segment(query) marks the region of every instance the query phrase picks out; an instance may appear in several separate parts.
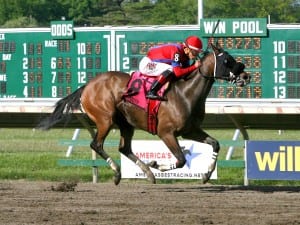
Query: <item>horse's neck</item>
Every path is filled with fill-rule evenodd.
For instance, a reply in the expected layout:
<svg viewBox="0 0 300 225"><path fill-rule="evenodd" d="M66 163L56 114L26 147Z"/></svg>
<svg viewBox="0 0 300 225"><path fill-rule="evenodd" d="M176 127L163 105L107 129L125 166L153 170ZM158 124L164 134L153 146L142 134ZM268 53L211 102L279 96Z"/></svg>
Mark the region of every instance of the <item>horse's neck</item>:
<svg viewBox="0 0 300 225"><path fill-rule="evenodd" d="M193 89L199 92L200 95L205 97L206 98L210 90L212 85L214 82L215 59L215 54L216 53L212 52L207 54L202 58L202 66L198 69L192 72L191 74L194 81L193 82Z"/></svg>
<svg viewBox="0 0 300 225"><path fill-rule="evenodd" d="M214 82L214 57L213 53L209 53L203 57L202 63L203 63L200 69L196 69L183 80L179 80L178 82L174 83L175 89L176 90L181 93L180 96L184 97L184 101L188 101L193 110L199 107L203 107L203 105L211 89Z"/></svg>
<svg viewBox="0 0 300 225"><path fill-rule="evenodd" d="M203 107L203 106L208 95L214 82L214 80L207 77L198 70L195 70L195 71L191 73L184 83L183 83L181 88L181 92L185 99L185 101L189 101L191 107L193 111L197 111L198 107Z"/></svg>
<svg viewBox="0 0 300 225"><path fill-rule="evenodd" d="M201 70L196 72L198 73L196 74L195 79L191 88L195 91L195 95L199 94L198 95L199 97L203 99L203 98L207 98L208 95L214 82L213 75L209 74L205 74Z"/></svg>
<svg viewBox="0 0 300 225"><path fill-rule="evenodd" d="M202 97L207 98L208 95L210 91L215 80L214 76L215 72L215 68L216 54L215 52L212 52L205 56L204 57L203 61L202 59L203 66L201 66L199 71L197 71L197 73L196 78L200 86L202 86L203 90Z"/></svg>

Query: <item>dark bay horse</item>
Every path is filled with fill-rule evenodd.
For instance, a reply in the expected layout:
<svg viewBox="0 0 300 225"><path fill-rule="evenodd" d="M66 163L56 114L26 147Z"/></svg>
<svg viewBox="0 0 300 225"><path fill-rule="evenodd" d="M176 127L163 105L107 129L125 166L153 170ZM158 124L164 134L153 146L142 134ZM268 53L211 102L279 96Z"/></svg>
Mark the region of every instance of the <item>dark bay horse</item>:
<svg viewBox="0 0 300 225"><path fill-rule="evenodd" d="M151 182L155 184L155 178L150 168L151 167L164 171L183 167L186 162L185 156L178 142L177 137L181 137L199 142L206 143L212 146L213 150L213 155L206 173L201 174L204 183L208 181L215 168L220 147L218 141L202 130L201 125L205 115L205 105L206 99L216 78L223 79L230 81L236 81L236 85L243 86L249 82L250 78L244 70L243 64L239 73L234 75L232 71L235 66L242 63L236 62L231 55L214 47L214 51L205 54L202 58L202 66L194 71L183 79L176 80L171 82L166 93L167 101L162 102L158 112L157 134L176 158L177 163L169 165L159 165L156 161L146 165L132 152L131 143L135 128L141 129L147 131L147 115L145 111L121 99L126 91L130 75L122 72L106 72L97 76L84 86L81 87L71 94L58 101L52 114L40 123L39 127L43 129L48 129L64 119L65 115L82 108L87 115L96 125L97 132L92 141L90 147L106 160L115 173L114 181L117 186L121 179L121 174L119 165L106 153L103 147L105 139L113 126L117 125L120 131L119 153L121 152L141 168ZM215 76L215 72L217 65L216 55L222 55L226 57L221 61L226 68L221 76ZM229 64L227 59L233 59Z"/></svg>

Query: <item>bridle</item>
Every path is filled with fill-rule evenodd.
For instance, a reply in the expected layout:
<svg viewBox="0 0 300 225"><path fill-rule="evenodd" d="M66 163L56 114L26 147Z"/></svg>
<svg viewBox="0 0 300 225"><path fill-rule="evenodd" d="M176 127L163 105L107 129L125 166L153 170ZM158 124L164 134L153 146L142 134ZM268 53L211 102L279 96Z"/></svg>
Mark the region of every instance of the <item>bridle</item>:
<svg viewBox="0 0 300 225"><path fill-rule="evenodd" d="M202 73L199 68L199 73L205 78L209 80L213 80L215 81L216 79L220 80L224 80L239 87L242 87L246 85L250 82L250 77L245 75L247 74L242 70L244 69L244 65L240 63L235 61L235 60L230 54L226 52L221 48L216 45L215 45L211 43L208 46L212 48L215 63L214 64L214 76L208 76ZM231 60L231 67L228 65L218 65L217 58L217 57L221 55L223 55L225 60L224 61L228 59L229 61ZM225 70L228 75L224 76L225 75L216 74L217 66L221 66L221 68L225 68L227 70ZM237 74L234 74L232 71L234 66L240 66L242 67L241 71ZM201 60L203 61L203 59L209 54L208 47L202 54L203 56ZM223 60L221 64L226 64ZM243 74L245 77L240 76Z"/></svg>

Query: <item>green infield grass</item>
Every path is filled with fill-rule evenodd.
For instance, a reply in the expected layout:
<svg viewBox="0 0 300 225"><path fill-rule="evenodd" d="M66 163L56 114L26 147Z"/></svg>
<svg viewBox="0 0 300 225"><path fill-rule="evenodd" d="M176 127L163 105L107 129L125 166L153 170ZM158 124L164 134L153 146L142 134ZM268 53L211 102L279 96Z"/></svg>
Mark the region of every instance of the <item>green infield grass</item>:
<svg viewBox="0 0 300 225"><path fill-rule="evenodd" d="M47 131L43 131L31 129L4 129L0 129L0 179L10 180L23 179L27 180L62 181L92 182L92 168L80 166L61 166L57 163L59 159L66 159L67 146L61 144L61 140L71 140L73 135L74 129L54 129ZM277 130L253 130L249 129L248 132L251 140L299 140L300 136L300 131L290 130L279 131ZM218 168L218 180L212 180L211 183L216 184L224 184L242 185L244 181L244 168ZM89 133L82 128L78 140L83 141L83 146L75 146L69 159L80 159L87 160L91 159L91 151L88 145L90 138ZM108 143L117 143L119 138L119 130L112 130L107 140L106 150L114 159L119 160L120 156L117 150L117 146ZM235 129L225 129L223 130L208 130L206 131L222 143L232 139ZM113 172L106 166L99 167L99 182L112 182ZM250 184L256 185L299 185L300 181L263 181L251 181ZM133 140L158 140L157 137L137 129ZM235 147L232 160L243 160L243 147ZM202 182L197 180L184 181L182 180L158 180L158 183L187 182ZM219 160L224 160L229 146L221 146L221 150ZM244 140L240 134L239 141Z"/></svg>

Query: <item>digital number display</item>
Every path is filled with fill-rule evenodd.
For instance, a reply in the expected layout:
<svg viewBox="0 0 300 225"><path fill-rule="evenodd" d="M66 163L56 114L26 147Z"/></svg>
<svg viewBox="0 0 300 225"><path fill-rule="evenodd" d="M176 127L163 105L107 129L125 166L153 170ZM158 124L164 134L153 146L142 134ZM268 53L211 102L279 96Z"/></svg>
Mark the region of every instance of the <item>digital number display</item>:
<svg viewBox="0 0 300 225"><path fill-rule="evenodd" d="M273 89L275 98L300 98L300 56L299 58L300 51L300 40L275 40L271 43L273 44L272 52L273 70L273 75L274 85Z"/></svg>
<svg viewBox="0 0 300 225"><path fill-rule="evenodd" d="M89 42L77 42L75 46L76 55L71 52L71 45L70 40L56 40L45 43L44 47L42 43L23 43L23 50L24 50L22 62L23 76L23 82L24 86L23 93L24 97L43 97L43 90L44 84L50 80L51 85L49 97L62 97L68 95L80 85L84 84L95 76L97 71L101 72L101 57L100 55L101 43L97 42L93 43ZM43 57L43 52L47 52L47 48L54 48L57 53L50 57ZM50 69L46 72L44 68Z"/></svg>
<svg viewBox="0 0 300 225"><path fill-rule="evenodd" d="M1 36L0 45L0 98L56 98L63 97L71 93L97 75L97 74L108 70L108 63L107 59L108 51L108 42L107 35L110 31L100 32L76 32L76 39L70 39L72 36L70 31L66 32L66 37L60 37L60 39L53 39L53 26L57 29L66 28L71 29L67 23L60 27L56 22L49 31L32 31L26 28L24 32L18 32L14 33L7 30L0 31Z"/></svg>
<svg viewBox="0 0 300 225"><path fill-rule="evenodd" d="M235 57L238 62L242 62L245 66L245 70L251 77L251 84L245 87L237 87L229 85L223 81L217 81L209 95L209 97L216 98L262 98L262 75L261 70L262 66L261 51L261 47L262 37L218 37L213 40L216 42L225 50Z"/></svg>

